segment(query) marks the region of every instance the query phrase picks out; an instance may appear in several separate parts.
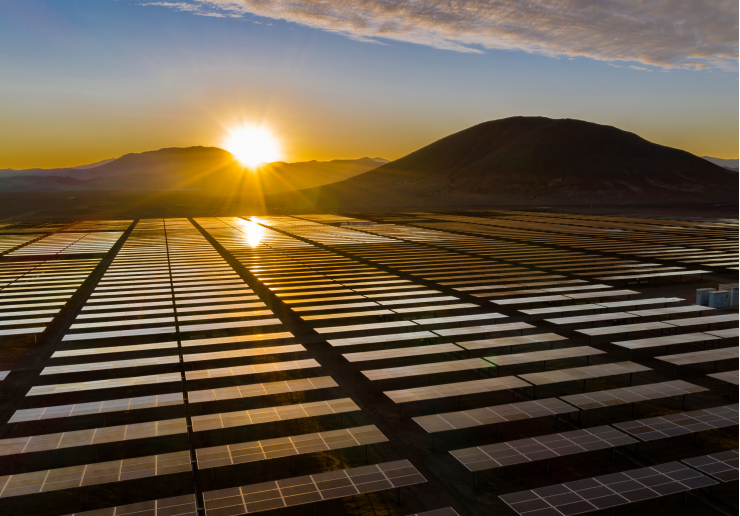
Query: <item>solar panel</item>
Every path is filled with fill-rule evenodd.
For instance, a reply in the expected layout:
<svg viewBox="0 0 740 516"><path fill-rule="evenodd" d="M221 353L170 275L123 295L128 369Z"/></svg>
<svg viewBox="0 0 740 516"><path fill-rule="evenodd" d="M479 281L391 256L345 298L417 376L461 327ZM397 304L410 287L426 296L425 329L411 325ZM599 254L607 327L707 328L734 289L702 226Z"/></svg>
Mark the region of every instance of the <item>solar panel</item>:
<svg viewBox="0 0 740 516"><path fill-rule="evenodd" d="M734 322L740 320L740 314L732 313L733 314L728 314L708 316L692 318L678 319L673 319L665 322L668 324L678 327L683 327L707 324L706 325L728 322Z"/></svg>
<svg viewBox="0 0 740 516"><path fill-rule="evenodd" d="M402 299L387 301L380 300L376 302L380 305L385 306L391 306L409 304L427 303L447 301L459 301L459 298L452 296L438 296L434 297ZM438 294L441 292L435 291L427 291L423 294Z"/></svg>
<svg viewBox="0 0 740 516"><path fill-rule="evenodd" d="M342 355L347 361L353 363L358 362L380 360L398 358L402 358L447 353L456 353L462 350L454 344L439 344L437 345L430 345L415 347L396 348L383 350L365 352L347 353Z"/></svg>
<svg viewBox="0 0 740 516"><path fill-rule="evenodd" d="M736 449L689 459L685 459L681 461L685 464L721 482L728 482L738 480L740 473L738 469L738 461L739 455Z"/></svg>
<svg viewBox="0 0 740 516"><path fill-rule="evenodd" d="M427 312L434 312L451 310L466 309L478 308L478 305L470 303L457 303L459 304L438 305L422 306L406 308L395 308L390 311L400 314Z"/></svg>
<svg viewBox="0 0 740 516"><path fill-rule="evenodd" d="M423 326L442 324L460 323L468 321L493 320L509 317L498 313L486 313L484 314L478 314L442 317L421 319L417 319L412 321L416 324Z"/></svg>
<svg viewBox="0 0 740 516"><path fill-rule="evenodd" d="M672 462L651 467L643 468L612 474L500 496L501 499L520 515L537 515L568 516L624 505L638 501L655 498L717 484L714 480L677 462Z"/></svg>
<svg viewBox="0 0 740 516"><path fill-rule="evenodd" d="M632 374L636 372L644 372L652 369L632 362L621 362L617 363L612 363L581 367L516 375L520 378L533 385L533 395L536 399L536 386L573 381L584 381L583 387L585 391L585 382L587 379L626 374L630 374L630 386L632 382Z"/></svg>
<svg viewBox="0 0 740 516"><path fill-rule="evenodd" d="M236 321L213 323L205 323L182 325L182 323L179 327L180 332L214 331L227 329L250 328L265 328L273 326L278 326L282 324L281 319L273 318L268 319L264 319L244 321Z"/></svg>
<svg viewBox="0 0 740 516"><path fill-rule="evenodd" d="M135 367L153 366L179 363L179 355L172 356L157 357L112 361L98 362L58 366L48 366L43 369L40 375L47 375L76 373Z"/></svg>
<svg viewBox="0 0 740 516"><path fill-rule="evenodd" d="M327 313L310 316L301 316L301 319L308 321L319 321L333 319L340 319L358 317L366 317L377 316L392 315L395 313L391 310L366 310L368 311L349 312Z"/></svg>
<svg viewBox="0 0 740 516"><path fill-rule="evenodd" d="M454 336L482 334L497 333L508 331L522 330L526 329L535 328L531 325L520 321L515 323L511 323L491 325L482 326L460 327L456 328L432 330L433 332L441 337L450 337Z"/></svg>
<svg viewBox="0 0 740 516"><path fill-rule="evenodd" d="M628 349L628 359L632 350L639 349L648 349L654 347L659 347L680 344L700 342L705 342L715 340L719 340L719 337L713 336L706 333L687 333L689 334L668 335L643 339L611 342L611 344Z"/></svg>
<svg viewBox="0 0 740 516"><path fill-rule="evenodd" d="M406 460L391 462L292 478L215 491L207 491L203 493L206 512L206 516L228 516L254 513L273 509L374 492L422 483L427 481L410 462Z"/></svg>
<svg viewBox="0 0 740 516"><path fill-rule="evenodd" d="M391 322L386 322L363 324L344 326L322 327L313 328L316 332L321 334L334 333L343 333L359 331L369 331L389 328L412 327L416 327L416 324L410 321L389 321Z"/></svg>
<svg viewBox="0 0 740 516"><path fill-rule="evenodd" d="M673 298L657 298L601 303L597 303L577 305L569 305L523 310L518 310L528 315L536 315L552 313L562 313L570 311L579 311L596 310L612 308L620 308L633 306L679 302L685 300L682 298L671 297Z"/></svg>
<svg viewBox="0 0 740 516"><path fill-rule="evenodd" d="M176 326L168 326L166 327L144 329L146 328L88 333L67 334L63 337L62 341L72 341L98 339L106 339L122 337L131 337L151 335L159 335L172 334L176 332Z"/></svg>
<svg viewBox="0 0 740 516"><path fill-rule="evenodd" d="M412 332L396 334L391 334L371 336L357 337L340 339L326 340L332 347L341 347L380 343L389 343L401 341L427 339L431 339L438 338L437 334L427 331L421 332Z"/></svg>
<svg viewBox="0 0 740 516"><path fill-rule="evenodd" d="M197 462L199 469L209 468L267 460L275 458L374 444L389 441L374 425L360 427L278 438L251 442L237 443L224 446L196 449Z"/></svg>
<svg viewBox="0 0 740 516"><path fill-rule="evenodd" d="M731 348L722 348L679 354L654 357L659 360L673 364L673 376L675 379L676 373L677 366L696 364L710 362L715 362L715 372L717 362L721 360L737 360L740 355L740 348L736 346Z"/></svg>
<svg viewBox="0 0 740 516"><path fill-rule="evenodd" d="M257 334L232 336L226 337L217 337L200 339L186 340L181 341L181 347L205 346L223 344L227 344L243 342L252 342L270 340L276 340L280 341L284 339L292 338L293 334L289 332L279 332L275 333Z"/></svg>
<svg viewBox="0 0 740 516"><path fill-rule="evenodd" d="M478 380L438 385L384 392L394 403L401 404L410 402L458 396L459 398L463 395L498 391L529 387L530 385L514 376L497 378L489 378Z"/></svg>
<svg viewBox="0 0 740 516"><path fill-rule="evenodd" d="M107 483L192 471L190 452L185 451L141 457L41 471L4 476L0 477L0 497L4 498Z"/></svg>
<svg viewBox="0 0 740 516"><path fill-rule="evenodd" d="M293 361L265 363L210 369L191 371L186 371L185 376L187 380L197 380L209 378L215 378L256 374L272 372L317 368L322 366L314 359L307 359Z"/></svg>
<svg viewBox="0 0 740 516"><path fill-rule="evenodd" d="M740 333L740 328L734 327L736 328L730 328L719 330L707 331L703 333L713 336L718 337L723 339L728 338L737 338Z"/></svg>
<svg viewBox="0 0 740 516"><path fill-rule="evenodd" d="M619 320L636 318L636 316L630 313L624 312L614 312L610 313L602 313L586 315L567 317L544 319L544 321L556 325L556 326L574 324L591 323L603 321L610 321L615 322Z"/></svg>
<svg viewBox="0 0 740 516"><path fill-rule="evenodd" d="M181 372L164 374L110 379L85 382L76 382L64 384L58 384L34 386L29 390L26 396L39 396L53 394L85 391L101 389L136 386L177 382L182 381Z"/></svg>
<svg viewBox="0 0 740 516"><path fill-rule="evenodd" d="M497 367L497 370L502 367L537 362L541 362L545 363L551 360L559 360L572 358L587 357L605 353L605 352L589 346L580 346L578 347L562 348L531 352L496 356L484 357L484 359Z"/></svg>
<svg viewBox="0 0 740 516"><path fill-rule="evenodd" d="M450 451L457 460L470 471L474 472L528 462L544 460L596 450L609 448L636 443L636 440L604 424L604 426L582 429L537 437Z"/></svg>
<svg viewBox="0 0 740 516"><path fill-rule="evenodd" d="M708 389L680 380L607 390L564 396L560 398L582 410L586 410L610 406L664 398L676 396L684 396L688 394L708 391Z"/></svg>
<svg viewBox="0 0 740 516"><path fill-rule="evenodd" d="M288 353L296 353L306 351L305 346L298 344L291 345L239 349L226 351L203 353L183 354L183 362L187 363L190 362L245 357L283 354Z"/></svg>
<svg viewBox="0 0 740 516"><path fill-rule="evenodd" d="M120 515L143 516L198 516L198 512L195 495L190 494L181 496L157 500L142 502L124 506L112 507L105 509L74 513L65 516L107 516Z"/></svg>
<svg viewBox="0 0 740 516"><path fill-rule="evenodd" d="M361 410L350 398L333 400L255 409L225 413L191 417L193 432L203 431L272 422L334 414L338 414Z"/></svg>
<svg viewBox="0 0 740 516"><path fill-rule="evenodd" d="M420 513L416 513L409 516L460 516L454 509L450 507L445 507L447 508L442 508L424 512Z"/></svg>
<svg viewBox="0 0 740 516"><path fill-rule="evenodd" d="M455 344L467 350L470 356L470 351L475 350L496 348L503 347L510 347L510 353L514 346L519 345L526 345L540 343L553 343L554 341L567 340L567 338L553 333L537 334L481 340L459 342Z"/></svg>
<svg viewBox="0 0 740 516"><path fill-rule="evenodd" d="M187 426L185 418L166 420L127 425L99 428L25 437L10 438L0 440L0 456L28 453L111 442L116 442L153 437L187 433Z"/></svg>
<svg viewBox="0 0 740 516"><path fill-rule="evenodd" d="M642 441L647 441L688 434L718 428L730 427L738 424L738 404L707 409L671 414L664 416L655 417L613 424L617 428L636 437Z"/></svg>
<svg viewBox="0 0 740 516"><path fill-rule="evenodd" d="M632 332L639 332L659 329L661 330L673 328L668 322L654 322L640 323L621 325L582 329L575 330L576 332L581 333L590 337L605 335L622 334L620 333L628 334Z"/></svg>
<svg viewBox="0 0 740 516"><path fill-rule="evenodd" d="M659 277L693 275L699 274L701 275L711 273L711 271L705 270L679 270L681 271L672 272L652 273L628 275L623 275L600 277L595 279L608 281L615 280L620 280L637 279Z"/></svg>
<svg viewBox="0 0 740 516"><path fill-rule="evenodd" d="M337 387L336 383L330 376L325 377L309 378L275 382L254 384L203 390L192 391L188 391L188 399L189 403L197 403L221 400L246 398L290 392L296 392Z"/></svg>
<svg viewBox="0 0 740 516"><path fill-rule="evenodd" d="M181 392L168 394L155 395L133 398L118 399L38 408L16 410L9 423L71 417L74 416L96 414L176 405L183 404L183 396Z"/></svg>
<svg viewBox="0 0 740 516"><path fill-rule="evenodd" d="M556 398L550 398L541 400L529 401L481 408L464 411L426 416L413 417L413 420L429 433L502 423L510 421L548 416L575 412L574 407Z"/></svg>
<svg viewBox="0 0 740 516"><path fill-rule="evenodd" d="M740 379L738 370L730 371L718 373L708 374L707 376L723 381L733 385L738 385Z"/></svg>
<svg viewBox="0 0 740 516"><path fill-rule="evenodd" d="M714 310L714 308L700 305L688 305L684 306L661 308L642 310L630 311L629 313L636 316L641 317L662 316L680 313L685 313L709 311Z"/></svg>
<svg viewBox="0 0 740 516"><path fill-rule="evenodd" d="M489 368L490 364L484 360L480 359L466 359L437 363L421 364L390 368L361 371L361 373L371 381L377 381L398 378L429 375L441 373L480 369L480 370Z"/></svg>

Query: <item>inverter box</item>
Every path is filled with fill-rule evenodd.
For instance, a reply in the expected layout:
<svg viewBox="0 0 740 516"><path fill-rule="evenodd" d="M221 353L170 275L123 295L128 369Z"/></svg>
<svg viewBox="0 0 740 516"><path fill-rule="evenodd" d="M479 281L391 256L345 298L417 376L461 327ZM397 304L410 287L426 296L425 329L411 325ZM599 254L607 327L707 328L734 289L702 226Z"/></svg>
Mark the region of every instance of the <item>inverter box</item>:
<svg viewBox="0 0 740 516"><path fill-rule="evenodd" d="M726 291L730 292L730 298L729 307L738 307L739 302L738 295L738 283L734 284L719 284L719 290Z"/></svg>
<svg viewBox="0 0 740 516"><path fill-rule="evenodd" d="M696 290L696 305L708 306L709 296L709 292L714 291L714 289L710 288L701 288Z"/></svg>
<svg viewBox="0 0 740 516"><path fill-rule="evenodd" d="M730 304L730 292L728 291L717 290L709 293L709 297L708 306L714 308L728 308Z"/></svg>

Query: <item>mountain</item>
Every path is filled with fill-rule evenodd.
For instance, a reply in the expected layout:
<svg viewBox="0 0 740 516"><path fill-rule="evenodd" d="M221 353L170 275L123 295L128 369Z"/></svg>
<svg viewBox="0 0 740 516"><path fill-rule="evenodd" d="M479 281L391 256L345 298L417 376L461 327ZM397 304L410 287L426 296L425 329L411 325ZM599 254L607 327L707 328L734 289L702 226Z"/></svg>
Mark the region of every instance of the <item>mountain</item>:
<svg viewBox="0 0 740 516"><path fill-rule="evenodd" d="M199 191L214 195L251 195L261 193L265 194L310 188L343 180L377 167L383 164L375 159L367 158L352 160L315 161L291 163L278 162L260 165L255 171L244 167L236 161L232 154L219 148L205 147L169 148L149 152L128 154L116 159L85 166L60 169L0 170L0 191L148 191Z"/></svg>
<svg viewBox="0 0 740 516"><path fill-rule="evenodd" d="M738 175L684 151L652 143L635 134L614 127L570 119L552 119L541 117L513 117L483 123L443 138L406 156L365 173L337 183L292 194L274 196L270 202L284 206L310 203L330 209L373 210L384 206L407 207L437 206L462 208L471 206L553 204L567 205L592 204L737 203Z"/></svg>
<svg viewBox="0 0 740 516"><path fill-rule="evenodd" d="M739 168L739 159L723 159L706 156L703 156L703 160L704 159L724 168L737 172L738 172Z"/></svg>
<svg viewBox="0 0 740 516"><path fill-rule="evenodd" d="M110 159L108 159L97 162L91 164L83 165L72 167L73 169L82 170L90 169L98 167L114 161L114 158Z"/></svg>

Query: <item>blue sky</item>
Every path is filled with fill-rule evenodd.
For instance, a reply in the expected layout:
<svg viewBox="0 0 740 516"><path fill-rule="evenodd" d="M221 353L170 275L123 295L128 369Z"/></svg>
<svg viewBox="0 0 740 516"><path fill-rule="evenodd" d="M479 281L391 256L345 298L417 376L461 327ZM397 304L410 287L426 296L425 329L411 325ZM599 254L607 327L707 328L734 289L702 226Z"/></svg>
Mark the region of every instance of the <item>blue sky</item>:
<svg viewBox="0 0 740 516"><path fill-rule="evenodd" d="M732 53L737 51L737 3L707 2L704 15L684 9L673 14L669 5L659 12L635 15L636 21L623 27L628 40L612 44L611 29L590 29L611 16L632 17L632 2L612 2L612 12L583 12L576 0L560 0L557 12L530 18L509 9L504 25L496 16L511 4L501 0L479 18L437 13L430 22L424 9L388 13L382 0L360 3L337 1L329 12L309 0L292 2L293 12L277 0L267 13L251 1L227 0L172 2L157 6L131 0L4 0L0 10L0 168L69 166L161 147L222 144L229 129L242 123L265 124L281 141L286 161L380 156L395 159L448 134L483 121L519 115L579 118L631 130L650 140L702 155L738 158L738 74ZM654 39L651 30L681 20L698 39L696 43L684 32ZM730 28L720 15L729 9L736 14ZM720 21L707 24L713 8ZM712 52L695 50L699 43ZM644 17L654 17L645 29Z"/></svg>

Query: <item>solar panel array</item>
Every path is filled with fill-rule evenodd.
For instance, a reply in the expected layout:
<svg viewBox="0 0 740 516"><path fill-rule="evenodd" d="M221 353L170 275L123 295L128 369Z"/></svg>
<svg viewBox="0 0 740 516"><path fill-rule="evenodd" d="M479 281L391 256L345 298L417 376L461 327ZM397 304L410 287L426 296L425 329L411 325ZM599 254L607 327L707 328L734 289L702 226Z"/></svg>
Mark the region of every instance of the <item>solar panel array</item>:
<svg viewBox="0 0 740 516"><path fill-rule="evenodd" d="M541 516L578 514L726 483L737 491L737 405L727 404L737 386L737 310L693 305L693 287L737 268L737 223L501 211L349 216L331 214L84 221L67 224L9 224L0 228L0 338L12 353L0 358L0 390L14 400L0 432L0 513L13 501L28 511L43 504L47 514L238 515L306 504L331 503L335 512L409 514L443 516L496 513L506 504L518 513ZM573 467L558 469L561 483L542 475L532 464L553 459ZM723 438L698 440L704 454L671 439L708 432ZM645 468L656 445L666 442L671 457ZM520 468L478 488L477 473L493 476L508 468ZM458 478L475 473L472 492L459 488ZM533 488L519 493L511 478L528 478ZM635 417L634 404L651 416Z"/></svg>
<svg viewBox="0 0 740 516"><path fill-rule="evenodd" d="M656 498L714 485L716 481L675 461L657 466L644 468L527 491L510 494L500 497L518 514L523 515L532 513L543 514L544 512L555 515L573 515L630 504L634 502Z"/></svg>

